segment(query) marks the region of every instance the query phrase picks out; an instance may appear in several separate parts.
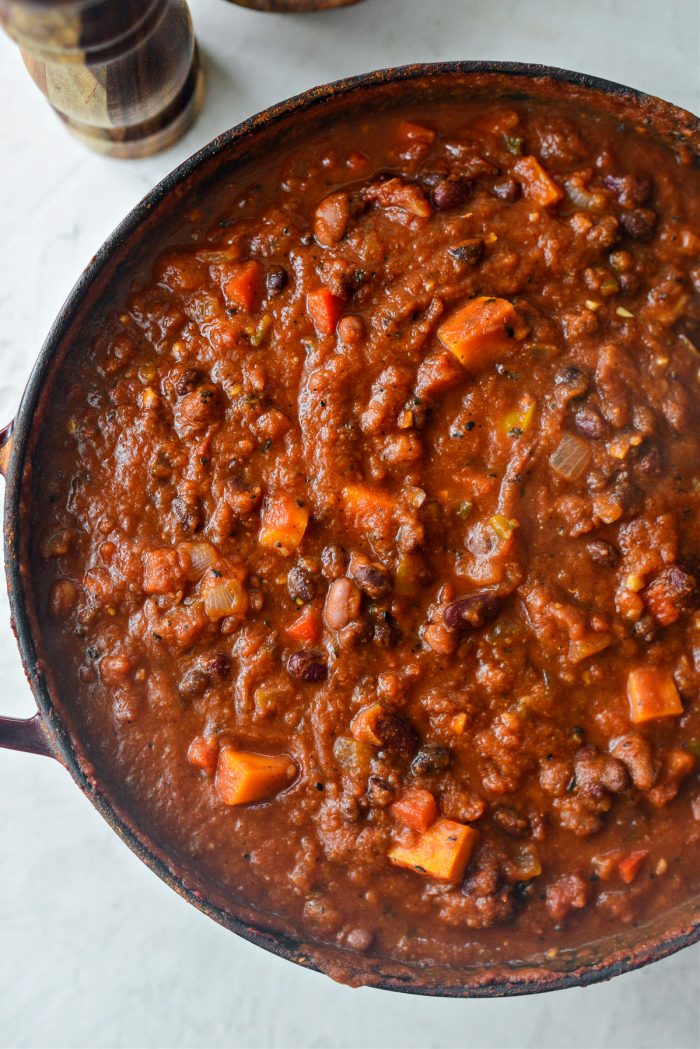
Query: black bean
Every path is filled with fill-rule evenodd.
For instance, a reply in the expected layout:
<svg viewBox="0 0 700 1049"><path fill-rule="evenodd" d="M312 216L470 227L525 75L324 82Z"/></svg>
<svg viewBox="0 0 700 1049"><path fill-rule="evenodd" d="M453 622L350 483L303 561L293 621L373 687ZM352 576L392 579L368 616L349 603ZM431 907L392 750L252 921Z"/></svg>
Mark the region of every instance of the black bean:
<svg viewBox="0 0 700 1049"><path fill-rule="evenodd" d="M303 650L292 653L287 659L287 671L294 677L306 683L319 683L327 678L327 667L323 656L319 653Z"/></svg>
<svg viewBox="0 0 700 1049"><path fill-rule="evenodd" d="M586 376L582 373L580 369L572 365L567 365L559 370L555 377L555 384L566 389L568 395L573 398L583 396L588 389L589 382Z"/></svg>
<svg viewBox="0 0 700 1049"><path fill-rule="evenodd" d="M182 374L176 384L176 392L179 396L183 396L195 389L202 382L202 374L198 369L192 368L188 368Z"/></svg>
<svg viewBox="0 0 700 1049"><path fill-rule="evenodd" d="M420 744L420 739L416 730L406 718L393 712L386 712L379 720L377 724L377 735L382 741L382 748L390 752L408 758L414 754Z"/></svg>
<svg viewBox="0 0 700 1049"><path fill-rule="evenodd" d="M466 632L477 629L495 619L499 613L501 605L501 601L498 595L488 590L461 598L453 602L446 607L443 616L444 625L449 629L461 632Z"/></svg>
<svg viewBox="0 0 700 1049"><path fill-rule="evenodd" d="M312 573L306 566L298 564L292 567L289 572L287 578L287 583L288 591L292 599L307 603L311 601L316 593L316 584Z"/></svg>
<svg viewBox="0 0 700 1049"><path fill-rule="evenodd" d="M323 575L330 580L335 580L344 574L347 562L347 558L344 550L337 544L330 544L323 549L321 553L321 559Z"/></svg>
<svg viewBox="0 0 700 1049"><path fill-rule="evenodd" d="M371 640L381 647L392 647L400 641L402 635L399 626L389 612L383 612L373 621L371 631Z"/></svg>
<svg viewBox="0 0 700 1049"><path fill-rule="evenodd" d="M437 745L426 745L421 748L411 764L411 773L416 776L430 775L445 771L451 763L451 753L448 747Z"/></svg>
<svg viewBox="0 0 700 1049"><path fill-rule="evenodd" d="M274 293L279 293L285 288L288 282L288 274L284 268L277 266L269 269L266 274L266 287L269 292Z"/></svg>
<svg viewBox="0 0 700 1049"><path fill-rule="evenodd" d="M518 200L521 194L521 188L518 182L514 178L506 177L495 182L491 187L491 192L499 199L507 203L513 203Z"/></svg>
<svg viewBox="0 0 700 1049"><path fill-rule="evenodd" d="M208 675L196 668L192 668L183 675L178 687L180 694L188 698L194 698L203 694L206 690L210 683Z"/></svg>
<svg viewBox="0 0 700 1049"><path fill-rule="evenodd" d="M468 197L471 189L471 184L468 180L461 177L441 179L431 190L431 201L436 210L449 210L457 207L464 203Z"/></svg>
<svg viewBox="0 0 700 1049"><path fill-rule="evenodd" d="M482 260L485 250L484 240L478 237L474 237L467 240L454 247L448 249L449 255L458 262L470 265L476 265Z"/></svg>
<svg viewBox="0 0 700 1049"><path fill-rule="evenodd" d="M620 215L620 221L623 228L627 235L633 239L642 241L650 239L653 233L657 218L656 213L648 209L641 208L637 208L633 210L624 212Z"/></svg>
<svg viewBox="0 0 700 1049"><path fill-rule="evenodd" d="M614 567L620 562L620 555L618 550L610 543L604 540L593 540L587 543L586 548L589 557L597 564L607 567Z"/></svg>
<svg viewBox="0 0 700 1049"><path fill-rule="evenodd" d="M586 406L579 409L574 416L574 425L576 430L585 437L592 439L598 439L604 436L605 429L605 425L601 416L597 410L590 406Z"/></svg>
<svg viewBox="0 0 700 1049"><path fill-rule="evenodd" d="M603 178L603 184L614 193L623 206L640 205L645 203L650 197L652 188L650 180L645 177L628 175L622 176L608 175Z"/></svg>
<svg viewBox="0 0 700 1049"><path fill-rule="evenodd" d="M199 666L202 671L214 679L223 680L229 677L231 672L231 660L225 653L216 653L201 658L199 662Z"/></svg>
<svg viewBox="0 0 700 1049"><path fill-rule="evenodd" d="M370 561L363 555L353 553L347 570L349 578L353 580L357 587L374 600L378 599L386 595L391 587L391 581L387 569L380 563Z"/></svg>

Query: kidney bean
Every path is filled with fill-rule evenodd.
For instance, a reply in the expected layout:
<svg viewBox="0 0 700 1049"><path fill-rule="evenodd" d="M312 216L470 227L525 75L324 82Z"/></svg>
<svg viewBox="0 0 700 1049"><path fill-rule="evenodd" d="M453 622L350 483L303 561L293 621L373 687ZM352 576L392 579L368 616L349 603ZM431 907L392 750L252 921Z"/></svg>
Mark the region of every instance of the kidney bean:
<svg viewBox="0 0 700 1049"><path fill-rule="evenodd" d="M178 396L184 396L194 390L202 382L202 374L197 368L188 368L182 374L178 380L175 388Z"/></svg>
<svg viewBox="0 0 700 1049"><path fill-rule="evenodd" d="M602 418L595 408L587 406L578 410L574 417L574 425L577 431L582 435L590 439L599 439L604 435L605 429L605 425Z"/></svg>
<svg viewBox="0 0 700 1049"><path fill-rule="evenodd" d="M224 680L230 676L231 670L231 659L224 653L217 653L201 658L198 665L202 672L215 679L220 680Z"/></svg>
<svg viewBox="0 0 700 1049"><path fill-rule="evenodd" d="M454 631L465 632L477 629L495 619L499 613L501 605L501 601L498 595L492 592L486 591L460 598L448 605L443 614L443 620L447 628Z"/></svg>
<svg viewBox="0 0 700 1049"><path fill-rule="evenodd" d="M303 650L292 653L287 659L287 671L294 677L306 683L319 683L327 678L327 666L323 656L319 653Z"/></svg>
<svg viewBox="0 0 700 1049"><path fill-rule="evenodd" d="M597 564L608 567L614 567L620 562L620 555L618 550L610 543L604 540L593 540L587 543L586 548L589 557Z"/></svg>

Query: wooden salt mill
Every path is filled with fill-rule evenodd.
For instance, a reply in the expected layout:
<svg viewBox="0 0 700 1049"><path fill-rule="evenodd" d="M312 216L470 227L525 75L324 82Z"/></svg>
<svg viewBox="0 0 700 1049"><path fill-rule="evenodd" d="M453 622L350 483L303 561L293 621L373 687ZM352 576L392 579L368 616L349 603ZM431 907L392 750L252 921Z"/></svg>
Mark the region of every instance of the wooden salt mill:
<svg viewBox="0 0 700 1049"><path fill-rule="evenodd" d="M142 157L162 150L178 139L195 119L203 100L203 75L187 0L0 0L0 24L19 45L22 57L33 80L74 135L91 148L115 157ZM358 0L232 0L245 6L271 11L305 11L344 6Z"/></svg>

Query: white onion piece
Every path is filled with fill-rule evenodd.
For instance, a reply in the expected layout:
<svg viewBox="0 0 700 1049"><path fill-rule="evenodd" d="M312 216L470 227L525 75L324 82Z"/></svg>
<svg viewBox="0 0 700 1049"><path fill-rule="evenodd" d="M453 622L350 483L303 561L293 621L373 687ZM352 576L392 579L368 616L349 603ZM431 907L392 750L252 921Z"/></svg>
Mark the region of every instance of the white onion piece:
<svg viewBox="0 0 700 1049"><path fill-rule="evenodd" d="M583 473L591 460L591 450L584 438L566 432L562 437L558 446L550 458L550 464L553 470L564 479L573 481L578 479Z"/></svg>
<svg viewBox="0 0 700 1049"><path fill-rule="evenodd" d="M244 615L248 607L248 600L246 592L238 580L230 579L218 583L207 591L204 600L205 610L210 620L217 620L234 615Z"/></svg>
<svg viewBox="0 0 700 1049"><path fill-rule="evenodd" d="M182 543L179 548L183 562L186 567L188 578L193 582L201 579L206 573L218 560L219 556L214 546L207 541Z"/></svg>

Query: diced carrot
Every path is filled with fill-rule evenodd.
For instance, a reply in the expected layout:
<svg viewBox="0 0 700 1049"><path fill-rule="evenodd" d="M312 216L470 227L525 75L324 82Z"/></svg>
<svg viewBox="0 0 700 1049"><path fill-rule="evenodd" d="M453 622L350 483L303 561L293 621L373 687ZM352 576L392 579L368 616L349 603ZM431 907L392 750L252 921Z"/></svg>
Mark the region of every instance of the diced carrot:
<svg viewBox="0 0 700 1049"><path fill-rule="evenodd" d="M321 637L323 627L322 620L322 610L318 607L311 605L307 605L298 616L286 629L286 634L296 641L313 644Z"/></svg>
<svg viewBox="0 0 700 1049"><path fill-rule="evenodd" d="M230 746L225 746L220 752L216 769L215 785L220 798L227 805L241 805L264 800L273 796L290 784L297 772L294 762L287 755L269 756L237 750Z"/></svg>
<svg viewBox="0 0 700 1049"><path fill-rule="evenodd" d="M352 720L350 727L352 735L357 741L371 744L375 746L381 746L383 741L378 732L378 727L380 720L384 713L384 709L380 703L372 703L359 711Z"/></svg>
<svg viewBox="0 0 700 1049"><path fill-rule="evenodd" d="M342 499L344 512L352 525L359 530L376 532L382 535L387 535L392 529L396 504L394 498L387 492L367 485L358 484L346 486L343 491Z"/></svg>
<svg viewBox="0 0 700 1049"><path fill-rule="evenodd" d="M684 711L677 688L670 673L662 668L650 666L638 668L630 672L628 677L627 688L632 723L639 724L665 717L680 716Z"/></svg>
<svg viewBox="0 0 700 1049"><path fill-rule="evenodd" d="M471 300L449 317L438 329L438 336L442 344L455 355L463 367L472 370L486 367L515 343L515 329L518 319L514 306L506 299L484 296L480 296Z"/></svg>
<svg viewBox="0 0 700 1049"><path fill-rule="evenodd" d="M219 752L219 744L216 736L196 736L191 742L187 754L187 758L190 764L203 770L210 776L214 775L216 770Z"/></svg>
<svg viewBox="0 0 700 1049"><path fill-rule="evenodd" d="M649 849L642 849L631 852L619 862L618 867L619 873L622 880L625 884L630 884L634 881L649 853Z"/></svg>
<svg viewBox="0 0 700 1049"><path fill-rule="evenodd" d="M522 185L524 195L535 204L542 206L552 205L564 198L564 192L545 170L535 156L524 156L513 165L513 170Z"/></svg>
<svg viewBox="0 0 700 1049"><path fill-rule="evenodd" d="M328 335L333 333L344 309L344 301L324 287L319 288L308 292L306 302L307 313L313 323L318 334Z"/></svg>
<svg viewBox="0 0 700 1049"><path fill-rule="evenodd" d="M406 789L399 799L391 805L390 810L393 817L399 822L419 833L425 833L438 817L438 808L433 794L428 790L416 787Z"/></svg>
<svg viewBox="0 0 700 1049"><path fill-rule="evenodd" d="M294 551L302 541L309 520L309 510L297 499L282 492L266 498L263 504L259 537L261 545L278 550L282 554L287 555Z"/></svg>
<svg viewBox="0 0 700 1049"><path fill-rule="evenodd" d="M419 143L427 145L432 145L435 140L436 135L435 131L427 127L408 121L401 121L397 127L397 135L400 142Z"/></svg>
<svg viewBox="0 0 700 1049"><path fill-rule="evenodd" d="M182 587L184 580L184 574L179 559L177 551L170 548L144 552L144 592L148 594L164 594L176 591Z"/></svg>
<svg viewBox="0 0 700 1049"><path fill-rule="evenodd" d="M258 307L260 303L262 284L262 265L256 260L249 260L233 265L230 270L230 274L224 285L224 293L227 300L237 308L249 312L254 312Z"/></svg>
<svg viewBox="0 0 700 1049"><path fill-rule="evenodd" d="M424 833L419 835L412 846L397 844L389 851L389 860L396 865L411 869L424 876L447 882L457 882L461 880L479 836L474 828L451 820L440 818Z"/></svg>

